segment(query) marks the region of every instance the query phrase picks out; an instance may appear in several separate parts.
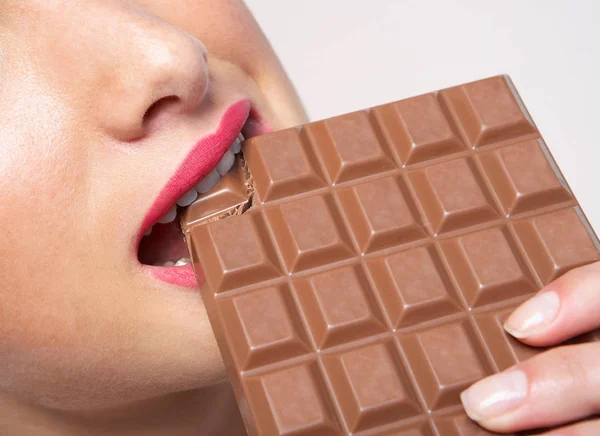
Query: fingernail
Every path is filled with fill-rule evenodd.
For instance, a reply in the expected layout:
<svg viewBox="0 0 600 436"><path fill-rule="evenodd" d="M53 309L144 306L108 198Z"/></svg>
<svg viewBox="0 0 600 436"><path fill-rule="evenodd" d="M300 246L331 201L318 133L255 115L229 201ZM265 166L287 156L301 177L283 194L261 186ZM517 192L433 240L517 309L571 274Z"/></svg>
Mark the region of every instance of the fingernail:
<svg viewBox="0 0 600 436"><path fill-rule="evenodd" d="M461 400L468 416L475 421L480 421L498 417L518 407L523 404L527 396L528 387L526 375L521 370L517 370L495 375L482 380L476 383L461 394Z"/></svg>
<svg viewBox="0 0 600 436"><path fill-rule="evenodd" d="M516 338L524 338L530 335L535 331L550 324L557 315L560 305L560 300L558 294L552 291L547 291L539 294L524 303L512 313L505 323L504 327L506 331Z"/></svg>

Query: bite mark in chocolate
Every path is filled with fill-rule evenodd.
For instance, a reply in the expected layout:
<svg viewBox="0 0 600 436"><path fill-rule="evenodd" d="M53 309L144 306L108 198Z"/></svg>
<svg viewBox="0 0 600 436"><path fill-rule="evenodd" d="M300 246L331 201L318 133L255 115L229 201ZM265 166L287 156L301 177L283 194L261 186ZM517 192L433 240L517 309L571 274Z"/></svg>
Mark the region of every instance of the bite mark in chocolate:
<svg viewBox="0 0 600 436"><path fill-rule="evenodd" d="M181 217L181 227L185 235L186 230L195 225L203 225L232 216L236 216L245 213L248 209L252 207L254 194L254 183L242 152L236 154L236 160L231 170L223 176L216 186L207 193L201 196L193 203L188 207Z"/></svg>
<svg viewBox="0 0 600 436"><path fill-rule="evenodd" d="M249 435L479 436L491 434L467 418L460 404L460 392L481 378L506 369L544 350L526 346L507 335L501 326L509 313L543 286L573 268L600 260L600 244L509 79L500 76L250 139L242 146L248 167L241 165L210 195L186 213L183 226L195 269L202 267L206 281L200 290ZM600 340L600 330L575 339L573 343Z"/></svg>

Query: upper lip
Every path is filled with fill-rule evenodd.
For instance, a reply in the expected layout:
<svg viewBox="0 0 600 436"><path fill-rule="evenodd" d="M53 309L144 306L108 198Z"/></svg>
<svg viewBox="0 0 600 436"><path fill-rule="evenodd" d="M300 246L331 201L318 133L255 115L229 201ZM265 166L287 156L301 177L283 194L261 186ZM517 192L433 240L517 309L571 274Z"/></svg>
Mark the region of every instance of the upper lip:
<svg viewBox="0 0 600 436"><path fill-rule="evenodd" d="M173 204L201 180L215 167L241 131L250 114L251 106L249 100L239 100L228 108L222 118L215 132L200 139L188 154L162 189L145 216L137 235L138 244L144 232L160 218L165 215Z"/></svg>

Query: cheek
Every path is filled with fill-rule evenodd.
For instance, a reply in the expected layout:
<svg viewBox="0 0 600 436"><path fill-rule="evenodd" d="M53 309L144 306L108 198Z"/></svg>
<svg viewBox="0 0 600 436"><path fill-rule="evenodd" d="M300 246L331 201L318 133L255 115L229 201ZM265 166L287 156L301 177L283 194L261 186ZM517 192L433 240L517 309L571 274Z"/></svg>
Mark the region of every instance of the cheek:
<svg viewBox="0 0 600 436"><path fill-rule="evenodd" d="M76 263L71 265L71 254L78 244L74 236L78 220L77 204L83 199L86 166L84 152L70 146L74 139L63 133L68 131L57 110L44 97L27 103L16 101L8 115L0 121L1 152L0 177L0 250L1 254L0 273L0 345L12 348L30 346L59 337L69 329L65 319L73 308L69 307L67 294L74 289L65 285L64 271L77 267Z"/></svg>

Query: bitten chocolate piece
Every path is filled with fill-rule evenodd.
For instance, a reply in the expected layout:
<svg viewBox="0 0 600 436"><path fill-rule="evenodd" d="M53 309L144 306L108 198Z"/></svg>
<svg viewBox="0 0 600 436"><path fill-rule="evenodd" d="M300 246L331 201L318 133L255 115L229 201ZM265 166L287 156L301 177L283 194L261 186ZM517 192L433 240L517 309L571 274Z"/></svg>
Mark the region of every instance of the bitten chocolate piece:
<svg viewBox="0 0 600 436"><path fill-rule="evenodd" d="M237 155L234 164L231 169L208 193L202 194L199 198L186 208L182 216L181 223L184 233L192 226L206 223L222 219L229 216L242 214L251 204L254 193L253 183L247 168L245 161L241 155Z"/></svg>
<svg viewBox="0 0 600 436"><path fill-rule="evenodd" d="M496 77L246 140L242 148L251 177L236 171L228 174L214 192L189 208L184 225L194 267L207 282L201 284L201 293L250 435L321 435L478 436L490 434L466 418L458 394L479 379L505 369L541 351L524 345L505 334L502 324L514 308L546 284L575 267L600 260L599 242L507 76ZM573 341L599 340L600 334L596 331Z"/></svg>

